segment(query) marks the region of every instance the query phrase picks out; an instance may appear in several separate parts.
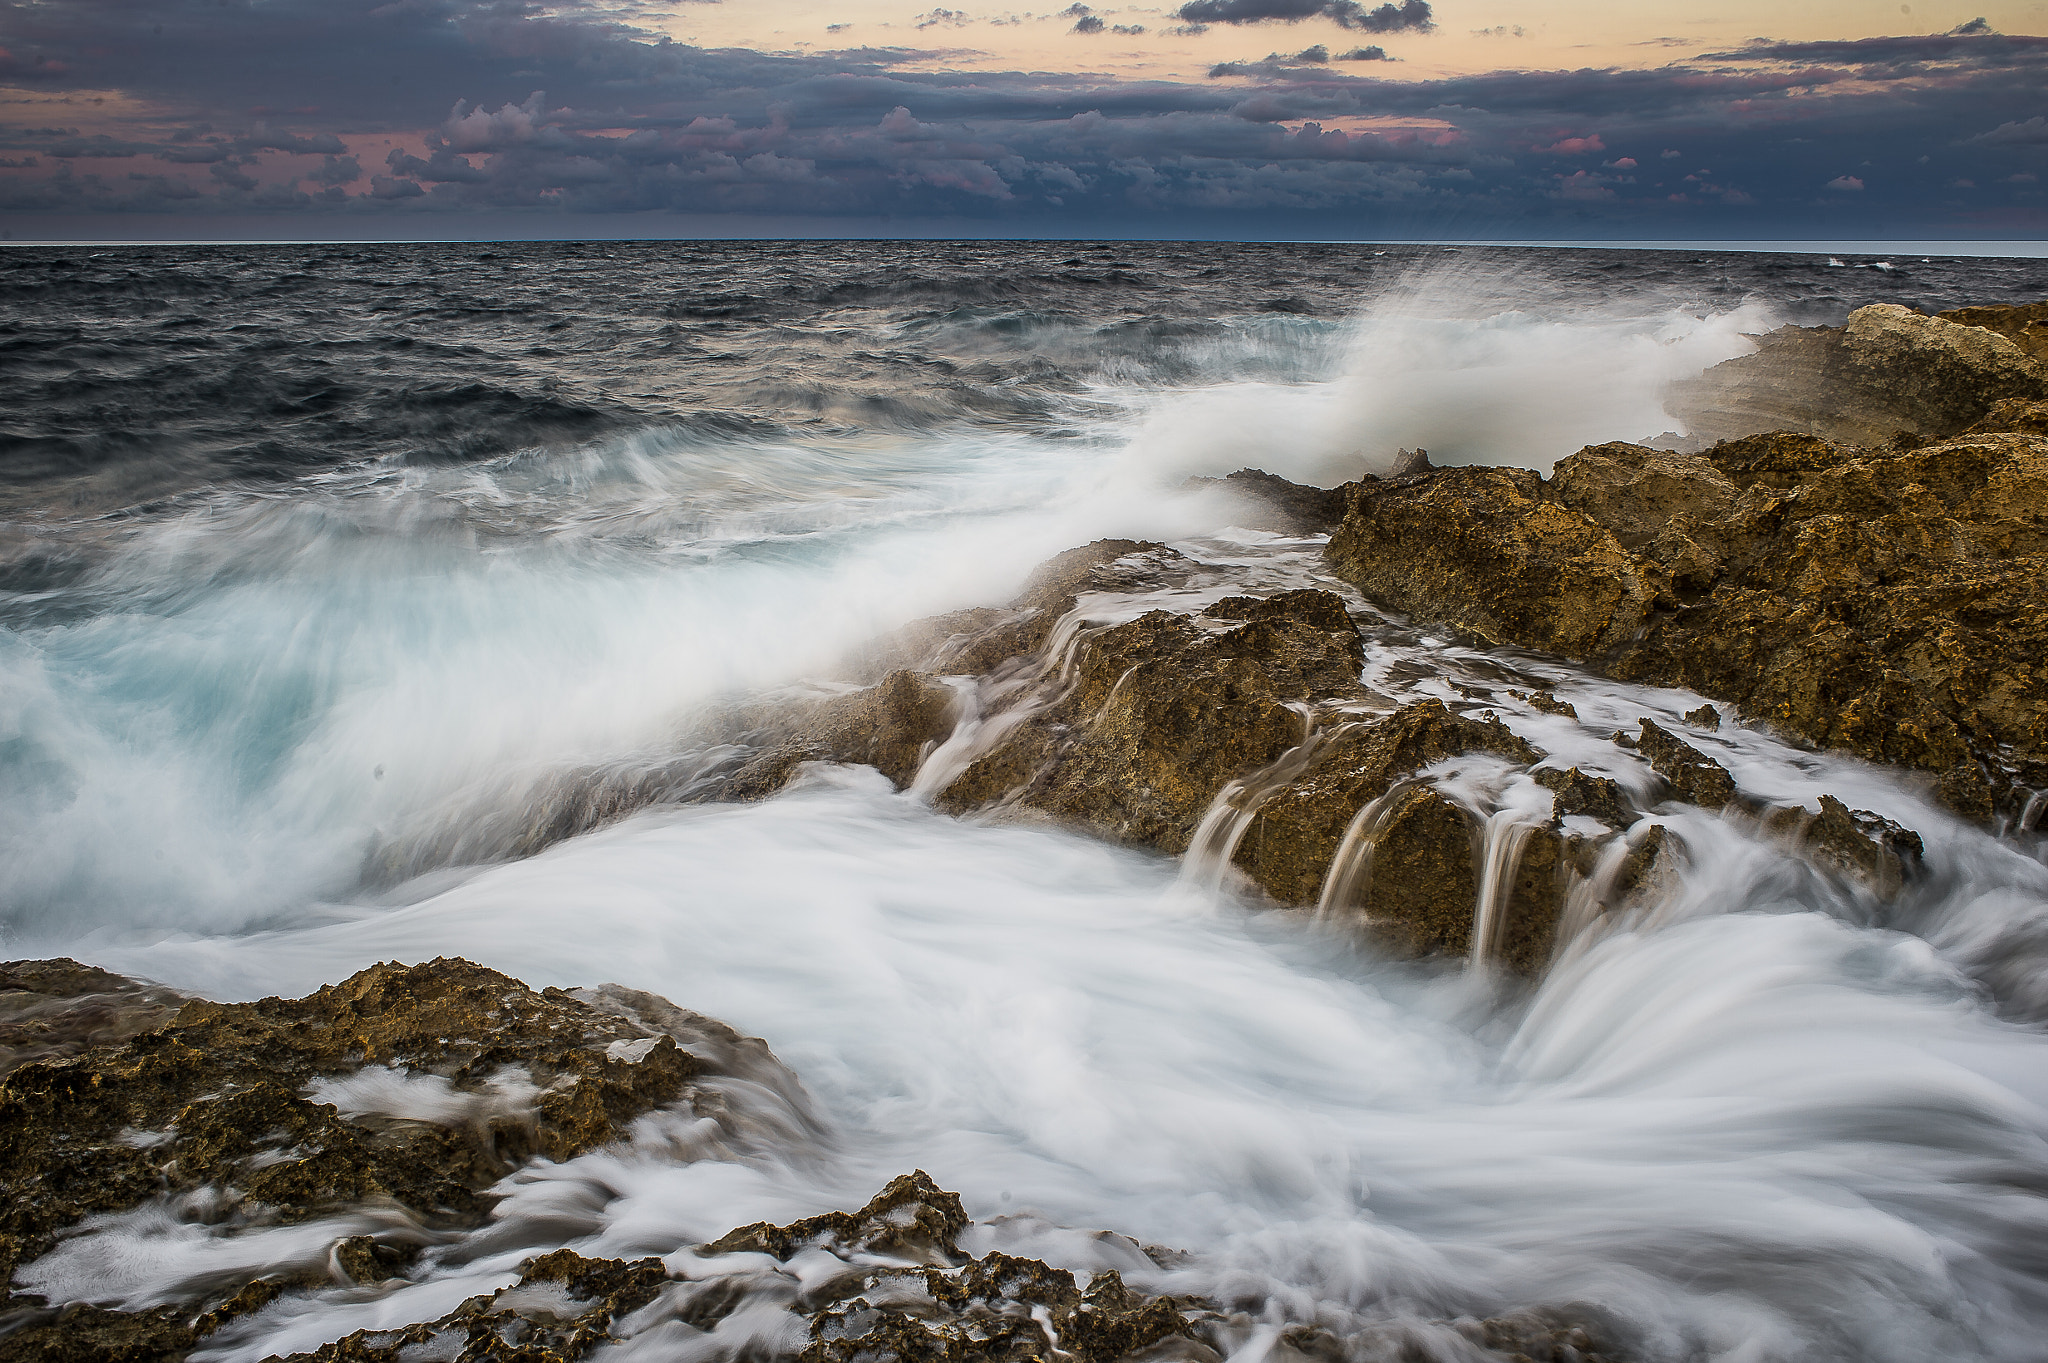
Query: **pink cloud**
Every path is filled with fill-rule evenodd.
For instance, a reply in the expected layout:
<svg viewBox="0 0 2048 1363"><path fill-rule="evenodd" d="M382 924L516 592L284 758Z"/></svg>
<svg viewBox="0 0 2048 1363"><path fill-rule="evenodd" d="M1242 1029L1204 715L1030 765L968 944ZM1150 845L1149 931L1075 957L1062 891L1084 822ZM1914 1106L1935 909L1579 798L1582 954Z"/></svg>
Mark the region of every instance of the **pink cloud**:
<svg viewBox="0 0 2048 1363"><path fill-rule="evenodd" d="M1542 154L1580 154L1602 152L1607 150L1598 132L1588 136L1564 138L1547 147L1537 147L1533 149Z"/></svg>

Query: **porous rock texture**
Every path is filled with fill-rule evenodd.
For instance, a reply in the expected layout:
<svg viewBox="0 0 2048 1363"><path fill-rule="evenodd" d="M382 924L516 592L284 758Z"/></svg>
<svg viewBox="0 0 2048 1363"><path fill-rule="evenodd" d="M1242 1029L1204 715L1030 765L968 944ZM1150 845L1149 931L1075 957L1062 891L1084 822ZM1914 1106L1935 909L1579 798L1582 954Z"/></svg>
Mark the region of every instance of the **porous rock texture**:
<svg viewBox="0 0 2048 1363"><path fill-rule="evenodd" d="M439 1232L479 1225L494 1200L486 1190L519 1163L539 1154L560 1161L620 1138L637 1116L695 1093L693 1080L717 1069L677 1044L679 1034L715 1056L766 1046L634 990L533 991L511 978L457 958L411 966L379 964L305 997L225 1005L194 998L168 1012L169 993L62 960L0 965L12 1011L34 1011L59 1034L102 1017L106 998L150 999L156 1025L120 1039L65 1047L18 1063L0 1082L0 1261L12 1308L29 1310L29 1326L0 1339L0 1358L117 1357L124 1337L196 1340L226 1319L261 1306L296 1279L200 1283L209 1304L197 1311L127 1314L78 1305L42 1321L11 1279L86 1217L204 1192L215 1216L256 1225L302 1221L369 1203L397 1209L390 1234L349 1238L336 1246L332 1265L357 1282L386 1277ZM433 1086L449 1114L443 1121L344 1111L319 1099L319 1085L381 1069ZM90 1338L106 1353L55 1351L53 1340Z"/></svg>
<svg viewBox="0 0 2048 1363"><path fill-rule="evenodd" d="M1696 379L1675 386L1669 405L1695 432L1709 440L1731 439L1766 431L1794 431L1860 445L1880 444L1902 433L1924 439L1941 439L1964 430L2000 401L2048 399L2048 369L2040 354L2038 304L2025 309L1967 309L1931 317L1895 304L1875 304L1853 311L1843 328L1783 328L1760 338L1758 352L1718 365Z"/></svg>
<svg viewBox="0 0 2048 1363"><path fill-rule="evenodd" d="M1863 449L1802 433L1748 436L1691 456L1620 444L1591 447L1559 463L1552 477L1499 469L1452 469L1419 477L1353 485L1346 518L1327 550L1331 568L1375 601L1418 617L1451 622L1490 642L1559 652L1618 679L1691 688L1726 701L1795 738L1928 773L1951 808L1984 819L2018 788L2048 783L2048 620L2037 607L2048 587L2048 437L1976 429L1936 443ZM2024 417L2032 407L2010 402L1996 411Z"/></svg>

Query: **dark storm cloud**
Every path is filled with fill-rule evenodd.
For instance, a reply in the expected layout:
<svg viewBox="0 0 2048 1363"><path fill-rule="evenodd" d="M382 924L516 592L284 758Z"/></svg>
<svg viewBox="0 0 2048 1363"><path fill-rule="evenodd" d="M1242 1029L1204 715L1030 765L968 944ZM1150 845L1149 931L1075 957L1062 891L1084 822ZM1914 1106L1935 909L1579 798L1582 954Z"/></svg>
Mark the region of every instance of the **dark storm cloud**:
<svg viewBox="0 0 2048 1363"><path fill-rule="evenodd" d="M1276 22L1292 23L1312 18L1326 18L1345 28L1377 33L1405 31L1427 31L1435 27L1429 0L1402 0L1397 4L1390 1L1369 9L1353 0L1190 0L1174 14L1188 24L1220 24L1243 25Z"/></svg>
<svg viewBox="0 0 2048 1363"><path fill-rule="evenodd" d="M608 7L490 0L165 0L142 11L127 0L0 1L0 46L10 54L9 82L56 101L116 90L163 115L86 128L0 130L0 205L20 211L333 211L464 215L572 211L995 218L1042 224L1206 213L1327 213L1367 231L1372 223L1618 224L1646 234L1730 227L1777 233L1793 220L1869 222L1875 213L1969 216L2030 211L2048 155L2037 95L2048 79L2048 41L1971 32L1847 43L1761 44L1654 70L1509 71L1417 83L1378 79L1345 64L1389 61L1379 46L1333 54L1326 46L1215 67L1213 81L1135 81L1069 74L939 70L923 50L876 47L803 55L692 47L638 31ZM1372 8L1279 0L1192 0L1179 16L1239 25L1320 16L1373 32L1427 27L1424 0ZM87 122L80 103L45 121ZM1096 12L1076 4L1061 17L1078 24Z"/></svg>

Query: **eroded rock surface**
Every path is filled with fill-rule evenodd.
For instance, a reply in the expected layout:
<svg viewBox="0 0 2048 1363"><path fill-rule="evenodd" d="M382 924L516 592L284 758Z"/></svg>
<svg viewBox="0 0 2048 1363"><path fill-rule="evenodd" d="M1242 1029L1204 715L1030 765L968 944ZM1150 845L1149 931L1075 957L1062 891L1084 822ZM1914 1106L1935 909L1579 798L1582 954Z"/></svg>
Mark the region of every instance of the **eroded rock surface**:
<svg viewBox="0 0 2048 1363"><path fill-rule="evenodd" d="M1328 548L1332 569L1390 608L1459 625L1491 643L1558 651L1619 679L1687 687L1727 701L1797 738L1933 774L1953 809L1984 818L2016 788L2048 785L2048 623L2035 605L2048 589L2048 438L2014 432L1982 432L1910 448L1862 449L1808 434L1753 435L1692 456L1623 445L1595 446L1561 462L1549 481L1515 470L1465 469L1353 487L1347 518Z"/></svg>
<svg viewBox="0 0 2048 1363"><path fill-rule="evenodd" d="M1901 432L1936 440L1961 432L2002 399L2048 399L2048 373L2032 334L2039 329L2026 309L1966 309L1931 318L1895 304L1874 304L1851 313L1844 328L1784 328L1760 338L1757 353L1716 366L1698 379L1676 386L1671 405L1696 432L1711 440L1737 438L1763 431L1790 430L1861 445L1881 444Z"/></svg>
<svg viewBox="0 0 2048 1363"><path fill-rule="evenodd" d="M487 1189L519 1163L537 1155L560 1161L619 1139L642 1113L694 1096L715 1119L722 1103L694 1086L706 1074L782 1072L760 1043L634 990L534 991L503 975L457 958L414 966L378 965L304 998L226 1005L190 998L141 1034L26 1061L0 1081L0 1256L12 1287L37 1283L34 1261L87 1216L200 1200L209 1221L237 1227L301 1221L371 1204L386 1208L384 1232L341 1239L323 1267L263 1280L194 1280L204 1308L161 1319L77 1307L50 1321L35 1315L33 1298L11 1298L31 1326L153 1338L176 1325L196 1339L228 1317L259 1307L286 1287L333 1280L376 1281L403 1270L424 1243L479 1223L494 1200ZM64 961L0 966L9 980L65 989L91 985L91 997L163 999L163 992ZM41 1335L17 1330L6 1348L25 1348ZM708 1061L677 1044L680 1036L712 1058Z"/></svg>

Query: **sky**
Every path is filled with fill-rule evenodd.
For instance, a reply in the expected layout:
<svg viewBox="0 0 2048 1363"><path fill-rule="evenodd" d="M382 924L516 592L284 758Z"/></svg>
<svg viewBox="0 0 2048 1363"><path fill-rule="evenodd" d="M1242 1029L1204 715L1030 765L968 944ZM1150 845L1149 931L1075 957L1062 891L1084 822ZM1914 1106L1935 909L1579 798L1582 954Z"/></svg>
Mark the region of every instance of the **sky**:
<svg viewBox="0 0 2048 1363"><path fill-rule="evenodd" d="M0 234L7 239L860 235L1243 237L1368 239L2048 239L2048 0L1693 0L1189 0L1161 6L1079 3L1035 10L874 0L698 0L676 4L503 0L0 0Z"/></svg>

